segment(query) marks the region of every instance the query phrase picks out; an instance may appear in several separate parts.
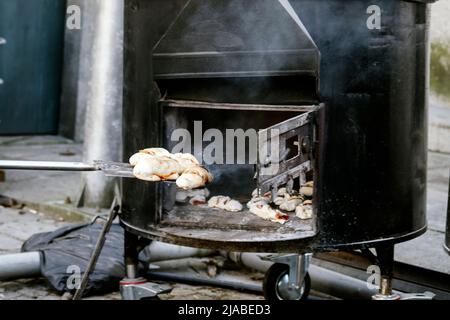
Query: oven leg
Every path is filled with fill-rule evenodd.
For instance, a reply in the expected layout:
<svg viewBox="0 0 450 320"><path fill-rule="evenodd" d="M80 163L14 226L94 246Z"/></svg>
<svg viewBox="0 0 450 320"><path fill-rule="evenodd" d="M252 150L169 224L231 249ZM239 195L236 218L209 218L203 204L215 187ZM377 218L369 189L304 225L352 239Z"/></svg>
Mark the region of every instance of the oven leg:
<svg viewBox="0 0 450 320"><path fill-rule="evenodd" d="M126 278L131 279L136 279L138 276L138 253L139 255L138 249L139 237L127 231L125 231L124 237L125 241L124 246L124 252L126 272Z"/></svg>
<svg viewBox="0 0 450 320"><path fill-rule="evenodd" d="M373 300L431 300L434 298L435 294L431 292L417 293L398 293L393 291L392 286L393 275L394 261L394 246L380 247L376 248L377 258L381 273L379 293L372 297Z"/></svg>
<svg viewBox="0 0 450 320"><path fill-rule="evenodd" d="M393 273L394 261L394 246L380 247L376 248L377 257L381 273L380 278L380 286L379 293L372 297L373 300L400 300L401 298L399 294L393 293L392 286Z"/></svg>
<svg viewBox="0 0 450 320"><path fill-rule="evenodd" d="M138 257L140 249L140 241L139 237L125 230L124 242L125 241L124 245L125 249L124 252L126 277L120 282L120 291L123 300L133 300L154 299L158 299L158 295L162 293L167 293L171 291L171 287L165 285L148 282L145 278L139 276L138 263L139 265Z"/></svg>

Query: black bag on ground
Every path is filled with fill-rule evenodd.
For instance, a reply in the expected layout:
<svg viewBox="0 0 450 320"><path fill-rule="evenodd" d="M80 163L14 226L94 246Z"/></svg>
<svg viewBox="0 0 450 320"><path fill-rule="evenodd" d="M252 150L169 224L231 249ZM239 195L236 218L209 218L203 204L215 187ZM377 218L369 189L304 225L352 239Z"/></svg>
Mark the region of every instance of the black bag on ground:
<svg viewBox="0 0 450 320"><path fill-rule="evenodd" d="M41 270L42 274L49 282L54 289L61 293L68 292L74 292L76 289L75 283L80 283L88 264L103 226L104 225L95 223L93 224L81 224L64 227L53 232L37 234L33 236L22 245L22 252L33 252L37 251L41 253ZM96 265L95 269L90 275L88 284L84 293L85 296L112 292L118 289L120 280L124 277L125 271L123 258L124 246L124 231L119 225L114 224L107 235L105 244Z"/></svg>

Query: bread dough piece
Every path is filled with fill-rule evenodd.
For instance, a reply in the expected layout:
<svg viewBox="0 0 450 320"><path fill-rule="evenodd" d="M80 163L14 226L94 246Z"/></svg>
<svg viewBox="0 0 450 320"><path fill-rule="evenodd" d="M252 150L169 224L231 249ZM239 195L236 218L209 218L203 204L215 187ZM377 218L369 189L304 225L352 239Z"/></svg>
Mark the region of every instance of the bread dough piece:
<svg viewBox="0 0 450 320"><path fill-rule="evenodd" d="M169 157L171 156L170 152L163 148L149 148L140 151L132 156L131 158L130 156L129 162L132 166L136 166L140 160L144 158L148 158L152 156L164 156Z"/></svg>
<svg viewBox="0 0 450 320"><path fill-rule="evenodd" d="M208 206L211 208L216 208L226 210L224 211L237 212L242 211L243 207L241 203L226 196L216 196L211 198L208 202Z"/></svg>
<svg viewBox="0 0 450 320"><path fill-rule="evenodd" d="M176 181L178 187L185 190L200 188L213 181L213 176L209 172L209 171L202 167L198 166L187 169Z"/></svg>
<svg viewBox="0 0 450 320"><path fill-rule="evenodd" d="M284 211L291 212L295 211L297 206L301 204L302 204L303 200L301 197L297 196L291 196L287 195L287 197L285 197L283 202L279 205L279 208Z"/></svg>
<svg viewBox="0 0 450 320"><path fill-rule="evenodd" d="M180 174L184 173L187 169L194 167L200 166L200 164L198 160L191 154L187 154L177 153L178 154L171 155L171 158L175 160L179 163L180 169L179 175Z"/></svg>
<svg viewBox="0 0 450 320"><path fill-rule="evenodd" d="M254 197L247 203L247 207L250 209L253 205L268 205L270 200L270 198L264 197Z"/></svg>
<svg viewBox="0 0 450 320"><path fill-rule="evenodd" d="M146 181L153 181L176 180L179 176L179 166L178 162L168 157L161 156L163 157L149 156L151 157L145 157L140 159L137 164L134 168L133 173L138 179Z"/></svg>
<svg viewBox="0 0 450 320"><path fill-rule="evenodd" d="M300 193L303 195L307 197L312 197L314 192L314 191L313 187L312 187L305 186L300 188Z"/></svg>
<svg viewBox="0 0 450 320"><path fill-rule="evenodd" d="M212 208L222 208L227 202L231 201L231 198L226 196L213 196L208 202L208 206Z"/></svg>
<svg viewBox="0 0 450 320"><path fill-rule="evenodd" d="M310 181L308 182L303 186L308 187L309 187L313 188L314 186L314 181Z"/></svg>
<svg viewBox="0 0 450 320"><path fill-rule="evenodd" d="M302 204L298 206L297 207L295 211L296 212L296 216L301 219L304 220L312 219L313 217L313 210L312 203L309 199Z"/></svg>
<svg viewBox="0 0 450 320"><path fill-rule="evenodd" d="M248 207L249 205L250 212L258 216L263 219L282 224L286 223L290 217L286 214L280 211L272 208L266 202L265 204L263 200L259 202L249 202Z"/></svg>
<svg viewBox="0 0 450 320"><path fill-rule="evenodd" d="M277 197L274 200L275 205L279 206L286 201L286 197L290 195L287 193L287 189L283 187L283 188L278 189L277 193ZM252 198L258 198L258 189L255 189L252 193ZM271 198L271 192L266 192L262 197L267 198L269 201ZM295 209L291 211L293 211L296 209L294 208Z"/></svg>
<svg viewBox="0 0 450 320"><path fill-rule="evenodd" d="M154 156L151 156L151 155L139 152L139 153L134 154L129 160L129 162L134 168L138 163L138 162L145 158L150 158Z"/></svg>
<svg viewBox="0 0 450 320"><path fill-rule="evenodd" d="M196 205L194 206L201 205L205 205L207 203L206 198L205 196L201 195L196 195L190 199L189 202L192 205Z"/></svg>
<svg viewBox="0 0 450 320"><path fill-rule="evenodd" d="M283 204L286 200L284 196L277 196L277 198L275 198L274 203L275 205L279 206Z"/></svg>
<svg viewBox="0 0 450 320"><path fill-rule="evenodd" d="M170 156L171 154L169 151L163 148L149 148L139 151L142 153L151 155L156 156Z"/></svg>
<svg viewBox="0 0 450 320"><path fill-rule="evenodd" d="M314 183L313 181L309 181L300 188L299 192L303 195L310 198L313 197L314 191Z"/></svg>
<svg viewBox="0 0 450 320"><path fill-rule="evenodd" d="M206 188L202 188L204 189L188 190L177 190L176 197L176 202L181 203L185 203L195 197L204 197L205 199L209 197L210 193L208 189Z"/></svg>
<svg viewBox="0 0 450 320"><path fill-rule="evenodd" d="M283 189L280 189L277 196L274 201L274 204L278 206L281 210L291 212L295 211L295 209L298 205L302 203L304 199L301 195L295 194L291 195L287 193L285 188L281 188Z"/></svg>
<svg viewBox="0 0 450 320"><path fill-rule="evenodd" d="M283 197L287 194L288 194L287 190L284 186L283 188L278 189L277 194L278 197Z"/></svg>

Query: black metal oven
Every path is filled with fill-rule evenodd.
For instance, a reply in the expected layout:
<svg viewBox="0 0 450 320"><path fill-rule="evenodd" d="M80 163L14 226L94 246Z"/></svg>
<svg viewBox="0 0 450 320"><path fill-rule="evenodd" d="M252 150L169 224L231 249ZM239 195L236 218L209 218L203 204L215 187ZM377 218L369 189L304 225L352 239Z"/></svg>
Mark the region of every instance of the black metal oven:
<svg viewBox="0 0 450 320"><path fill-rule="evenodd" d="M257 133L257 150L267 142L260 133L277 128L282 143L277 153L282 174L263 177L258 174L266 161L258 157L255 163L205 164L217 178L209 188L213 195L230 195L245 203L258 185L265 192L289 183L297 184L305 180L314 180L314 218L308 221L294 220L282 226L259 219L246 212L235 214L175 203L173 186L123 180L123 203L121 221L130 238L142 237L185 245L239 251L301 253L318 251L378 248L382 262L393 258L393 244L416 237L425 232L426 159L428 52L428 1L378 0L376 4L381 10L380 28L370 27L368 9L374 1L308 0L208 0L126 0L125 36L124 135L124 154L126 158L143 147L162 146L172 149L179 141L172 140L174 130L183 129L195 136L197 121L202 124L201 135L211 128L226 137L227 130L254 129ZM196 156L201 158L208 141L193 139L190 144ZM244 151L248 160L251 146L250 138ZM230 149L224 148L224 158Z"/></svg>

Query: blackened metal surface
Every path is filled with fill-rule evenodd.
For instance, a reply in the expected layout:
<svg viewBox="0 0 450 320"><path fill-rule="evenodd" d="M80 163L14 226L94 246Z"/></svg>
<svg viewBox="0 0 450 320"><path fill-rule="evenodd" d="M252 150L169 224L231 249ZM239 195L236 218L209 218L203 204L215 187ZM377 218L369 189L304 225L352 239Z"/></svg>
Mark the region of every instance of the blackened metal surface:
<svg viewBox="0 0 450 320"><path fill-rule="evenodd" d="M162 38L155 47L153 54L155 79L174 78L196 78L239 77L306 74L307 75L318 76L319 53L313 41L279 1L269 0L250 1L246 0L190 0Z"/></svg>
<svg viewBox="0 0 450 320"><path fill-rule="evenodd" d="M407 1L377 0L375 4L382 9L381 30L367 28L367 8L374 3L368 0L290 0L292 5L309 32L321 53L320 89L321 97L327 106L323 114L324 132L316 143L320 165L316 173L317 187L315 199L319 235L313 241L282 243L274 243L272 249L281 250L326 250L344 248L362 248L395 243L411 239L425 232L426 158L428 55L428 6L423 3ZM183 0L177 6L160 1L127 0L125 102L125 157L129 156L140 148L158 144L159 138L157 104L160 94L152 85L153 77L149 61L151 50L156 42L167 30L184 5ZM124 186L124 214L122 221L127 229L143 235L174 242L181 239L174 237L166 237L164 232L153 227L151 223L159 221L160 215L156 189L143 182L127 182ZM204 90L197 80L178 80L157 81L162 94L177 99L240 103L267 103L261 94L253 101L248 93L244 95L245 101L239 101L239 85L228 98L227 92ZM286 96L280 92L279 104L286 104ZM148 10L156 4L162 7L157 10ZM188 90L182 90L183 84L189 86ZM203 94L209 99L200 99ZM226 244L217 241L217 246ZM270 100L278 100L275 95ZM241 250L248 249L243 244Z"/></svg>
<svg viewBox="0 0 450 320"><path fill-rule="evenodd" d="M285 76L283 77L218 78L204 79L182 79L158 80L158 85L162 93L166 99L187 100L193 100L218 103L259 104L284 105L289 104L297 105L306 104L318 104L318 79L310 76Z"/></svg>
<svg viewBox="0 0 450 320"><path fill-rule="evenodd" d="M236 252L270 252L297 253L311 252L312 248L313 237L314 233L307 231L302 232L301 246L299 242L298 236L291 237L282 234L278 235L275 233L268 237L266 232L253 232L245 230L237 230L229 231L213 230L194 228L191 229L165 226L141 228L133 224L133 226L122 220L122 225L126 230L144 237L149 237L156 240L191 247L206 248ZM253 237L254 240L248 241L248 237Z"/></svg>
<svg viewBox="0 0 450 320"><path fill-rule="evenodd" d="M246 209L238 213L234 212L229 212L220 209L210 208L206 205L197 206L187 205L179 205L169 212L161 225L166 226L194 228L201 226L202 229L233 230L242 230L258 232L273 232L272 237L275 238L285 235L294 234L298 232L309 232L313 231L312 220L302 220L291 215L291 219L283 225L264 220L252 214ZM245 239L252 239L248 234ZM271 236L263 235L267 238Z"/></svg>
<svg viewBox="0 0 450 320"><path fill-rule="evenodd" d="M135 0L126 0L125 5L124 50L124 87L123 120L124 162L128 162L128 158L138 150L150 146L154 146L160 144L159 130L160 118L158 106L159 94L158 88L153 85L153 74L149 58L153 47L163 34L177 14L183 7L187 0L166 1L162 0L147 1ZM159 188L154 184L128 179L123 179L122 218L135 225L146 227L158 221L159 217ZM150 18L156 13L165 18L161 19Z"/></svg>
<svg viewBox="0 0 450 320"><path fill-rule="evenodd" d="M319 48L322 60L320 84L321 97L327 104L325 115L325 136L320 168L317 179L320 185L317 191L319 228L318 247L344 247L349 245L364 246L379 241L400 241L400 236L413 237L424 233L426 226L425 218L427 126L426 115L427 110L428 50L428 7L424 4L401 1L376 1L377 5L382 9L381 29L369 30L366 23L369 15L365 13L372 1L340 1L292 0L292 4Z"/></svg>

